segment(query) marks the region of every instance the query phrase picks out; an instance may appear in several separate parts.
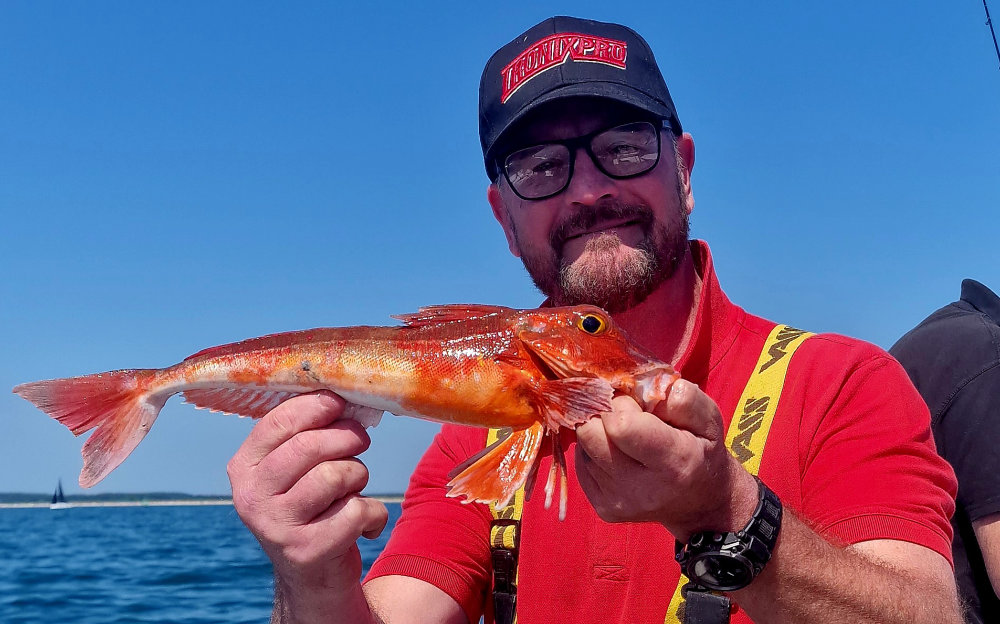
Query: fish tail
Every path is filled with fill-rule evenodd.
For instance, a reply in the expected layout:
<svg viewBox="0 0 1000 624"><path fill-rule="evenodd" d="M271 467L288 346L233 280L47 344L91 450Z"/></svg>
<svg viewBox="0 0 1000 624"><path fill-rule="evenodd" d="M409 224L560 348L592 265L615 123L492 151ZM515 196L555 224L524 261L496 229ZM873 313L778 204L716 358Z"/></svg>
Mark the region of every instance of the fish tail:
<svg viewBox="0 0 1000 624"><path fill-rule="evenodd" d="M466 496L465 502L493 503L498 509L507 506L514 497L517 490L525 483L536 467L538 454L545 435L545 427L539 422L530 427L513 431L509 436L497 442L455 469L449 485L448 497Z"/></svg>
<svg viewBox="0 0 1000 624"><path fill-rule="evenodd" d="M154 369L114 371L92 375L27 383L13 388L14 392L32 403L67 427L77 436L96 428L82 448L84 465L79 478L81 487L91 487L104 478L130 454L148 432L165 402L173 392L167 391L153 383L159 370Z"/></svg>

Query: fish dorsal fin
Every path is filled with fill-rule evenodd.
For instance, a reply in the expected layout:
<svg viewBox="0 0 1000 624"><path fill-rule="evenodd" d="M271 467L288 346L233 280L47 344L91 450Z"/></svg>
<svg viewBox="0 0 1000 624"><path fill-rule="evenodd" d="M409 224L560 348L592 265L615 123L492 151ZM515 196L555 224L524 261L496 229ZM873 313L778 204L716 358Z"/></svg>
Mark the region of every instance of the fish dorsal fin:
<svg viewBox="0 0 1000 624"><path fill-rule="evenodd" d="M284 391L275 391L258 388L234 387L221 388L191 389L183 392L184 401L203 409L259 419L285 400L294 396L299 393Z"/></svg>
<svg viewBox="0 0 1000 624"><path fill-rule="evenodd" d="M443 323L468 320L486 317L500 313L514 311L511 308L486 304L446 304L422 307L415 313L392 315L392 317L401 321L407 326L414 327Z"/></svg>

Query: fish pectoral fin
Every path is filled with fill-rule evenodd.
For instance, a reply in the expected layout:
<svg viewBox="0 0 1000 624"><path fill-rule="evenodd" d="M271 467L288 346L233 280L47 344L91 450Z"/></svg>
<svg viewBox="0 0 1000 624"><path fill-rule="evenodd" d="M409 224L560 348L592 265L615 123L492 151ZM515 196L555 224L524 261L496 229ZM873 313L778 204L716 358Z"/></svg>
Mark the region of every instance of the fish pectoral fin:
<svg viewBox="0 0 1000 624"><path fill-rule="evenodd" d="M261 418L282 402L298 394L294 392L269 390L258 388L236 387L225 387L221 388L212 388L190 389L183 392L184 402L192 404L197 407L214 411L254 418Z"/></svg>
<svg viewBox="0 0 1000 624"><path fill-rule="evenodd" d="M572 428L585 422L595 415L612 410L611 402L614 391L612 387L607 381L596 378L567 378L554 380L545 380L540 383L540 396L545 418L552 428L559 426Z"/></svg>
<svg viewBox="0 0 1000 624"><path fill-rule="evenodd" d="M392 317L403 322L407 326L416 327L456 321L461 321L484 317L512 310L507 307L484 304L447 304L422 307L415 313L392 315Z"/></svg>
<svg viewBox="0 0 1000 624"><path fill-rule="evenodd" d="M510 435L492 445L455 469L452 473L458 472L449 482L447 497L465 496L467 502L494 504L497 509L506 507L514 497L518 488L526 482L530 474L535 470L540 447L545 436L545 426L541 423L536 423L530 427L513 431Z"/></svg>
<svg viewBox="0 0 1000 624"><path fill-rule="evenodd" d="M512 434L512 428L503 428L498 431L498 439L492 444L484 448L472 456L457 465L447 473L447 478L452 479L480 460L498 446L504 443L507 438Z"/></svg>

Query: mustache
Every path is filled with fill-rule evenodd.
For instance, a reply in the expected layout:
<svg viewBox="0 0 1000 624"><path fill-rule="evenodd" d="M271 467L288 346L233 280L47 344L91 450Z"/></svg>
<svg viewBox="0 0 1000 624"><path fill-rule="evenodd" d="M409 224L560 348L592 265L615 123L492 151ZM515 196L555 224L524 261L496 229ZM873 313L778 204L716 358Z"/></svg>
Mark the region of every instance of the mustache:
<svg viewBox="0 0 1000 624"><path fill-rule="evenodd" d="M568 238L587 230L603 222L619 221L623 220L636 221L646 230L650 227L654 220L652 210L647 206L639 204L630 204L617 200L605 200L590 208L576 211L569 217L552 229L549 239L552 249L560 250Z"/></svg>

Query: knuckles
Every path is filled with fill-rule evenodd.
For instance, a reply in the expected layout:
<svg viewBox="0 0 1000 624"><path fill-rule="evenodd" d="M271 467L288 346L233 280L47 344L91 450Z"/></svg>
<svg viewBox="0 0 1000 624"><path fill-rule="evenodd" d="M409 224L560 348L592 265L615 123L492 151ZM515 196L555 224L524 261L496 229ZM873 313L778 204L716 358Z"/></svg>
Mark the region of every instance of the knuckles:
<svg viewBox="0 0 1000 624"><path fill-rule="evenodd" d="M344 459L325 461L317 465L315 469L317 479L322 483L323 489L335 494L340 495L350 492L359 492L366 486L369 478L369 472L361 461L353 457Z"/></svg>

